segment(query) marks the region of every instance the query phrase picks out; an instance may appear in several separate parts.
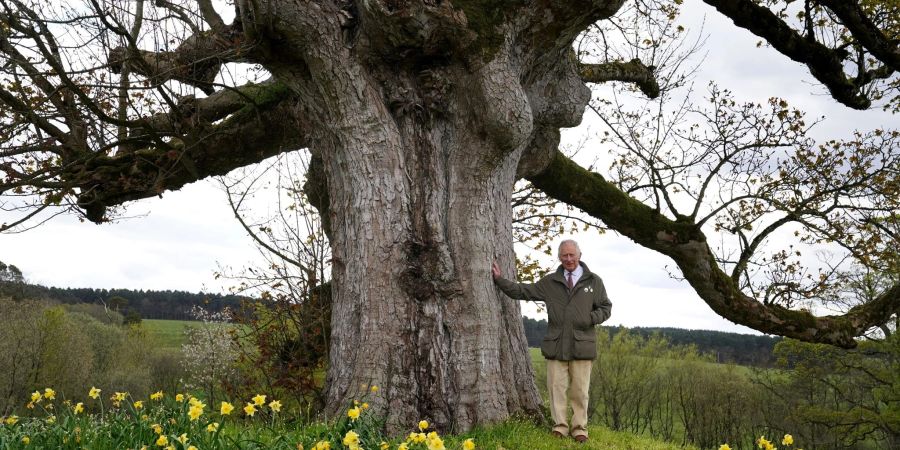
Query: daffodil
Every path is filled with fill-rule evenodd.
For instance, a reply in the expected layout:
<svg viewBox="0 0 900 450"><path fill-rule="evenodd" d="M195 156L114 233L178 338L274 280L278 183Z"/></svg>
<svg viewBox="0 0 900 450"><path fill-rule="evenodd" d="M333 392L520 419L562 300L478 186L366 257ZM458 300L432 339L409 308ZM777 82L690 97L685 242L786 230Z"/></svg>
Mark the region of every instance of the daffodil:
<svg viewBox="0 0 900 450"><path fill-rule="evenodd" d="M379 450L388 450L390 446L387 442L383 441L382 441L379 446Z"/></svg>
<svg viewBox="0 0 900 450"><path fill-rule="evenodd" d="M188 414L190 418L191 421L194 421L198 419L203 413L203 408L199 406L194 405L189 408Z"/></svg>
<svg viewBox="0 0 900 450"><path fill-rule="evenodd" d="M720 450L731 450L731 449L727 444L723 444L717 449Z"/></svg>
<svg viewBox="0 0 900 450"><path fill-rule="evenodd" d="M189 440L186 433L182 433L177 439L180 443L185 444L189 441Z"/></svg>
<svg viewBox="0 0 900 450"><path fill-rule="evenodd" d="M370 388L372 393L376 393L379 389L380 388L376 385L374 385Z"/></svg>
<svg viewBox="0 0 900 450"><path fill-rule="evenodd" d="M178 402L183 402L184 400L184 395L182 394L176 394L175 399Z"/></svg>
<svg viewBox="0 0 900 450"><path fill-rule="evenodd" d="M36 391L31 394L31 401L34 403L38 403L42 400L42 396L40 392L38 391Z"/></svg>
<svg viewBox="0 0 900 450"><path fill-rule="evenodd" d="M466 439L463 443L463 449L466 450L473 450L476 448L473 438L468 438L470 439Z"/></svg>
<svg viewBox="0 0 900 450"><path fill-rule="evenodd" d="M100 395L101 391L101 389L94 387L92 387L89 392L88 396L93 399L98 399Z"/></svg>
<svg viewBox="0 0 900 450"><path fill-rule="evenodd" d="M152 426L151 424L151 428L157 435L161 435L163 431L163 429L161 425L157 424L153 424Z"/></svg>
<svg viewBox="0 0 900 450"><path fill-rule="evenodd" d="M84 409L83 402L79 402L74 406L73 411L75 415L76 413L76 415L82 412L83 412Z"/></svg>
<svg viewBox="0 0 900 450"><path fill-rule="evenodd" d="M266 395L260 394L258 394L252 398L253 403L257 406L263 406L265 403L266 399Z"/></svg>
<svg viewBox="0 0 900 450"><path fill-rule="evenodd" d="M168 445L168 440L167 436L163 435L160 435L156 441L155 444L160 447L164 447L164 446Z"/></svg>
<svg viewBox="0 0 900 450"><path fill-rule="evenodd" d="M277 400L272 400L268 405L270 409L274 412L280 412L282 407L282 406L281 402Z"/></svg>
<svg viewBox="0 0 900 450"><path fill-rule="evenodd" d="M56 416L54 415L50 415L45 419L46 423L51 424L57 423L56 422Z"/></svg>
<svg viewBox="0 0 900 450"><path fill-rule="evenodd" d="M158 391L150 395L150 399L153 400L160 400L162 399L164 395L162 391Z"/></svg>
<svg viewBox="0 0 900 450"><path fill-rule="evenodd" d="M218 422L214 422L207 425L206 430L211 433L217 432L219 428L219 424Z"/></svg>
<svg viewBox="0 0 900 450"><path fill-rule="evenodd" d="M22 439L22 443L25 445L29 445L31 441L29 436L23 436Z"/></svg>
<svg viewBox="0 0 900 450"><path fill-rule="evenodd" d="M326 441L318 441L314 447L313 446L312 450L331 450L331 446L330 442Z"/></svg>
<svg viewBox="0 0 900 450"><path fill-rule="evenodd" d="M399 445L397 450L408 450L408 446L406 442L404 442Z"/></svg>
<svg viewBox="0 0 900 450"><path fill-rule="evenodd" d="M243 410L247 416L254 416L256 409L255 405L252 403L247 403Z"/></svg>
<svg viewBox="0 0 900 450"><path fill-rule="evenodd" d="M124 392L115 392L112 398L114 400L112 401L120 402L125 400L128 393Z"/></svg>
<svg viewBox="0 0 900 450"><path fill-rule="evenodd" d="M427 421L423 420L421 420L418 424L418 429L419 427L420 431L423 431L429 427L429 423Z"/></svg>
<svg viewBox="0 0 900 450"><path fill-rule="evenodd" d="M139 410L143 408L143 401L136 401L133 403L133 407L137 410Z"/></svg>
<svg viewBox="0 0 900 450"><path fill-rule="evenodd" d="M787 434L783 437L782 441L782 445L788 446L792 445L794 441L792 435L788 434Z"/></svg>
<svg viewBox="0 0 900 450"><path fill-rule="evenodd" d="M197 446L191 445L187 447L187 450L198 450Z"/></svg>
<svg viewBox="0 0 900 450"><path fill-rule="evenodd" d="M195 397L191 397L189 400L189 404L192 406L198 407L202 409L206 408L206 404L204 403L199 399Z"/></svg>
<svg viewBox="0 0 900 450"><path fill-rule="evenodd" d="M350 446L359 443L359 437L357 433L350 429L345 435L342 442L346 446Z"/></svg>
<svg viewBox="0 0 900 450"><path fill-rule="evenodd" d="M354 421L358 419L361 411L358 407L354 407L350 409L349 409L347 413L347 416L352 420L350 421Z"/></svg>
<svg viewBox="0 0 900 450"><path fill-rule="evenodd" d="M48 387L49 388L45 388L44 393L44 397L49 400L53 400L56 396L56 392L52 389Z"/></svg>
<svg viewBox="0 0 900 450"><path fill-rule="evenodd" d="M221 415L228 415L234 410L234 406L230 403L228 402L222 401L220 405L220 411Z"/></svg>
<svg viewBox="0 0 900 450"><path fill-rule="evenodd" d="M15 425L18 421L19 420L18 416L12 415L5 419L5 423L8 425Z"/></svg>
<svg viewBox="0 0 900 450"><path fill-rule="evenodd" d="M367 402L363 402L361 406L363 410L365 410L369 408L369 404Z"/></svg>

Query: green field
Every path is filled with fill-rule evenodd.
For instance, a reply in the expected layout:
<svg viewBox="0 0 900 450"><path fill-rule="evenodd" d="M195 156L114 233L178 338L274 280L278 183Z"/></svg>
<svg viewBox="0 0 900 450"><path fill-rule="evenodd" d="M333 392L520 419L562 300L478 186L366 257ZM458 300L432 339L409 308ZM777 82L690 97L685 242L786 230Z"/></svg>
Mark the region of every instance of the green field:
<svg viewBox="0 0 900 450"><path fill-rule="evenodd" d="M185 329L189 327L196 327L200 323L193 321L169 320L152 320L146 319L142 321L142 325L148 333L154 340L160 348L180 349L185 337Z"/></svg>

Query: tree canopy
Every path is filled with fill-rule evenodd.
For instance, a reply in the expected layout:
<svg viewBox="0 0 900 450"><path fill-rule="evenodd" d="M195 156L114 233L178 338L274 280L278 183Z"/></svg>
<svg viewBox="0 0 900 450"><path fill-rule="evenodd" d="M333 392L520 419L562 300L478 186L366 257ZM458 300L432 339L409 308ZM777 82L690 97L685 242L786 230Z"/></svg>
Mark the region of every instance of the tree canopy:
<svg viewBox="0 0 900 450"><path fill-rule="evenodd" d="M818 317L797 308L799 299L815 298L830 276L804 283L800 273L755 287L749 274L754 264L784 264L783 274L791 274L790 251L765 263L754 259L758 248L778 227L796 226L799 241L834 244L859 264L897 273L900 187L896 130L870 130L844 140L815 144L804 136L805 118L782 102L745 106L717 93L709 112L720 136L684 135L702 150L665 155L654 150L632 152L631 177L615 180L579 166L557 150L559 127L575 125L583 110L561 98L584 99L584 83L630 81L650 98L661 94L654 67L638 60L582 59L571 47L577 37L617 13L624 2L368 1L285 2L237 0L229 7L209 0L156 2L103 0L52 3L24 0L1 0L0 5L0 181L1 207L21 215L0 225L1 230L20 230L67 211L99 224L115 216L118 205L153 196L285 152L309 146L316 160L331 138L322 127L370 126L365 115L348 116L353 93L377 85L386 109L428 122L448 107L448 91L463 89L444 68L481 74L478 99L486 108L481 125L499 150L492 158L501 158L506 145L526 148L516 173L549 196L581 210L638 243L671 257L698 294L721 316L760 331L845 346L854 346L854 338L898 312L900 285L892 285L866 303L835 316ZM896 1L854 1L704 0L733 21L737 32L749 31L788 58L805 65L836 101L855 109L879 107L897 111L900 58ZM416 86L395 85L370 71L376 60L417 75ZM738 237L740 250L729 258L713 254L708 245L710 231ZM682 1L638 0L637 7L677 15ZM529 129L506 131L497 117L532 117ZM706 169L696 185L682 183L690 167ZM490 94L496 90L515 90L520 105ZM686 210L673 197L680 191L695 200ZM723 188L732 189L728 198L706 206ZM316 205L328 217L326 195ZM772 149L788 151L781 159ZM346 78L333 77L338 68Z"/></svg>

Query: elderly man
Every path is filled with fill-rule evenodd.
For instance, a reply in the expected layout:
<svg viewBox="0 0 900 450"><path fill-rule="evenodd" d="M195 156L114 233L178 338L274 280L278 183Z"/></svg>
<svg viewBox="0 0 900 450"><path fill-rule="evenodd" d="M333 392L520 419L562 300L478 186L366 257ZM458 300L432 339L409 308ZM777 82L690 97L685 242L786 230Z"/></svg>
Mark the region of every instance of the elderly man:
<svg viewBox="0 0 900 450"><path fill-rule="evenodd" d="M497 286L508 296L514 299L541 301L546 304L549 321L548 329L541 346L542 355L547 359L547 379L554 436L563 437L570 433L577 442L582 443L588 441L587 426L587 408L592 361L597 357L595 326L607 320L610 316L612 306L600 277L590 271L586 265L580 262L581 252L575 240L565 240L560 244L558 254L561 264L555 272L544 277L534 284L516 283L502 278L500 269L495 261L492 265L492 275ZM573 408L571 428L567 419L567 397Z"/></svg>

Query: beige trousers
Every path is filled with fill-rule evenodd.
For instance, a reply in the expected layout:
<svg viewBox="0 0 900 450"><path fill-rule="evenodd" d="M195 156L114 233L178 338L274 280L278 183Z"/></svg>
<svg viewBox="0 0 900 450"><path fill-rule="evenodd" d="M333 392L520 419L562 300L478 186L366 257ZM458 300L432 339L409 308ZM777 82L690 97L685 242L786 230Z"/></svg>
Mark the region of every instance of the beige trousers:
<svg viewBox="0 0 900 450"><path fill-rule="evenodd" d="M570 427L568 421L568 414L567 401L571 404L573 412L571 427L571 433L573 437L581 435L587 436L587 411L590 377L592 364L592 360L579 360L567 361L547 360L547 377L551 415L554 425L552 429L566 435L570 433Z"/></svg>

